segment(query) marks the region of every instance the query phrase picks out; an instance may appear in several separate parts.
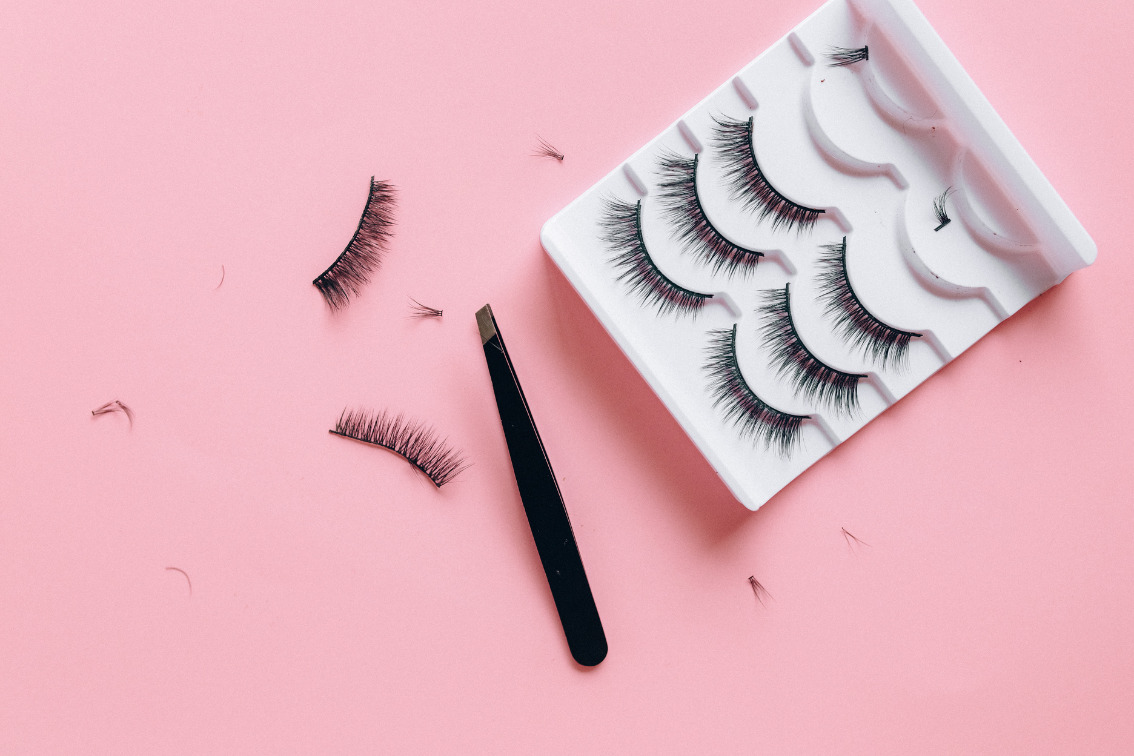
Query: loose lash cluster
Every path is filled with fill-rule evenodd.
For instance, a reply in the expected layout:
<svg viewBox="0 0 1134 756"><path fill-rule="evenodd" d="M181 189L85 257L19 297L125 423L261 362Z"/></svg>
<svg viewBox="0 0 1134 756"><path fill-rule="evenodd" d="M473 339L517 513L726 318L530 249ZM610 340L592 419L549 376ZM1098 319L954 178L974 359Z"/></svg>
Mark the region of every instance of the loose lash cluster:
<svg viewBox="0 0 1134 756"><path fill-rule="evenodd" d="M796 393L810 401L826 404L842 414L849 414L858 408L857 385L866 375L841 372L823 363L805 345L795 327L790 308L790 283L782 289L764 291L764 302L758 309L764 333L764 342L769 351L778 376L787 378Z"/></svg>
<svg viewBox="0 0 1134 756"><path fill-rule="evenodd" d="M697 260L710 266L714 274L724 273L728 277L738 272L746 275L753 272L764 254L732 243L709 221L699 196L696 181L699 155L688 158L666 151L659 159L659 200L667 220L671 223L673 234L685 251L692 253Z"/></svg>
<svg viewBox="0 0 1134 756"><path fill-rule="evenodd" d="M852 349L859 350L868 358L883 369L890 365L899 368L905 367L910 341L914 338L920 338L921 334L892 328L873 316L864 306L851 286L846 265L847 244L845 235L839 244L824 245L817 261L819 297L824 307L823 314L833 321L835 333L848 342Z"/></svg>
<svg viewBox="0 0 1134 756"><path fill-rule="evenodd" d="M537 157L544 157L554 159L560 162L564 162L566 156L545 139L537 136L538 142L537 148L531 154Z"/></svg>
<svg viewBox="0 0 1134 756"><path fill-rule="evenodd" d="M369 281L371 274L379 268L388 250L389 241L392 237L393 213L396 207L396 195L394 187L387 182L371 178L369 195L357 228L352 238L338 258L321 274L313 281L332 311L340 310L348 304L352 296L357 296Z"/></svg>
<svg viewBox="0 0 1134 756"><path fill-rule="evenodd" d="M836 46L832 46L828 48L827 56L831 61L828 65L831 67L845 67L860 62L869 60L869 50L867 45L860 48L849 48Z"/></svg>
<svg viewBox="0 0 1134 756"><path fill-rule="evenodd" d="M801 423L811 417L806 415L793 415L773 408L757 396L743 377L736 354L736 324L731 329L710 331L706 350L708 357L704 369L710 380L710 390L714 407L721 410L726 421L736 426L742 438L751 437L766 448L774 449L783 457L787 457L799 444Z"/></svg>
<svg viewBox="0 0 1134 756"><path fill-rule="evenodd" d="M939 225L934 230L935 232L939 231L951 222L951 218L947 214L946 203L949 195L952 191L952 187L949 187L934 199L933 204L934 214Z"/></svg>
<svg viewBox="0 0 1134 756"><path fill-rule="evenodd" d="M614 198L606 198L600 224L603 231L603 238L612 254L611 262L618 272L617 278L644 307L656 307L660 316L672 313L696 315L711 297L680 286L664 275L654 262L646 247L641 231L641 200L633 204Z"/></svg>
<svg viewBox="0 0 1134 756"><path fill-rule="evenodd" d="M795 228L799 232L811 229L824 210L804 206L788 199L769 183L757 161L752 140L753 118L742 121L715 116L714 142L724 161L726 182L730 189L732 199L740 202L745 209L758 212L758 219L762 222L771 217L772 231L782 228L787 231Z"/></svg>
<svg viewBox="0 0 1134 756"><path fill-rule="evenodd" d="M401 456L429 478L439 488L452 480L469 466L461 452L453 449L427 425L407 419L402 414L392 415L385 411L373 416L361 410L345 410L330 433L384 448Z"/></svg>

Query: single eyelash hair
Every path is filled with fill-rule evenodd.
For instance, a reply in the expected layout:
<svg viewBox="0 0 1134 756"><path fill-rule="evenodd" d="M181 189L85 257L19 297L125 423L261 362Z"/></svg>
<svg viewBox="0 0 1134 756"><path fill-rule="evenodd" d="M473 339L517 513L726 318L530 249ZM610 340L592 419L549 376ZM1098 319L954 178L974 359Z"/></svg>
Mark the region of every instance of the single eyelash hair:
<svg viewBox="0 0 1134 756"><path fill-rule="evenodd" d="M934 230L935 232L940 230L951 222L951 218L947 215L946 204L949 194L953 191L953 187L949 187L934 199L933 204L934 214L939 224Z"/></svg>
<svg viewBox="0 0 1134 756"><path fill-rule="evenodd" d="M746 211L758 211L758 220L762 222L770 217L773 232L781 227L788 231L795 227L799 233L811 229L824 210L806 207L787 199L768 182L757 161L752 140L753 118L743 121L714 116L714 143L724 160L726 185L730 188L730 198L741 202Z"/></svg>
<svg viewBox="0 0 1134 756"><path fill-rule="evenodd" d="M697 260L710 266L714 274L723 273L729 276L739 272L745 275L752 273L763 256L762 252L746 249L729 241L708 219L699 197L696 181L699 154L689 158L666 151L659 158L661 180L658 193L665 217L673 225L672 234L680 243L685 251L691 252Z"/></svg>
<svg viewBox="0 0 1134 756"><path fill-rule="evenodd" d="M741 438L751 437L768 449L774 448L782 457L788 457L799 444L801 423L811 416L789 414L773 408L758 397L743 378L736 355L736 324L730 329L709 331L708 358L704 368L710 379L710 388L714 408L722 409L725 420L738 427Z"/></svg>
<svg viewBox="0 0 1134 756"><path fill-rule="evenodd" d="M922 337L919 333L904 331L893 328L880 321L867 310L851 286L846 264L846 236L841 243L825 245L817 260L819 298L823 305L823 315L833 321L835 333L850 344L851 348L860 351L874 363L884 369L889 365L899 369L905 366L910 339Z"/></svg>
<svg viewBox="0 0 1134 756"><path fill-rule="evenodd" d="M764 302L758 309L764 333L764 342L771 353L771 361L776 369L777 377L788 379L796 395L804 397L807 401L822 403L843 414L849 414L858 408L857 386L859 381L868 376L841 372L818 360L805 345L794 325L790 307L790 283L781 289L763 291Z"/></svg>
<svg viewBox="0 0 1134 756"><path fill-rule="evenodd" d="M864 46L860 48L850 48L835 46L830 46L826 55L831 61L828 67L839 67L848 66L858 62L869 60L869 53L868 46Z"/></svg>
<svg viewBox="0 0 1134 756"><path fill-rule="evenodd" d="M392 237L393 213L396 206L396 195L394 187L388 182L376 180L372 176L369 195L355 234L337 259L313 281L333 312L344 308L352 296L357 296L372 275L380 266Z"/></svg>
<svg viewBox="0 0 1134 756"><path fill-rule="evenodd" d="M633 204L614 198L605 198L603 213L600 223L603 238L612 254L611 262L618 272L617 280L627 286L632 294L645 307L656 307L660 316L672 313L696 315L712 297L679 286L662 273L648 253L641 231L641 200Z"/></svg>
<svg viewBox="0 0 1134 756"><path fill-rule="evenodd" d="M330 433L384 448L401 456L430 479L439 488L452 480L469 465L461 453L451 448L445 440L440 439L434 430L422 423L406 419L402 414L392 415L385 410L374 416L360 410L344 410L334 428Z"/></svg>

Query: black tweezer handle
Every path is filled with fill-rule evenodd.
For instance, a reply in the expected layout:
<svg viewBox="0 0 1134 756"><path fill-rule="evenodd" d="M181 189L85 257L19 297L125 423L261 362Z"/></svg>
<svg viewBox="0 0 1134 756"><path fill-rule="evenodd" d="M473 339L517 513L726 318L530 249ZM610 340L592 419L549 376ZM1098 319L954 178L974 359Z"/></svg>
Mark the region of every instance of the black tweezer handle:
<svg viewBox="0 0 1134 756"><path fill-rule="evenodd" d="M535 542L572 656L580 665L593 666L604 660L608 650L607 642L555 477L490 307L486 305L477 314L478 325L517 484Z"/></svg>

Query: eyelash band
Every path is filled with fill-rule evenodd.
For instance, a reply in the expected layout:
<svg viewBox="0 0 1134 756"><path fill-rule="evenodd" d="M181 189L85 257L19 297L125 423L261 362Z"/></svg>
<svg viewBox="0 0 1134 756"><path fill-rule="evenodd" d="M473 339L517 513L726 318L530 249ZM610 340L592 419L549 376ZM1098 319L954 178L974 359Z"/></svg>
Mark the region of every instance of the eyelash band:
<svg viewBox="0 0 1134 756"><path fill-rule="evenodd" d="M817 259L819 299L824 303L823 316L833 319L835 333L849 342L853 349L862 351L864 355L882 368L892 365L899 369L905 365L911 338L920 338L921 334L892 328L876 318L863 305L851 286L846 265L846 236L839 244L822 245L824 250Z"/></svg>
<svg viewBox="0 0 1134 756"><path fill-rule="evenodd" d="M660 315L676 312L695 316L713 296L692 291L678 285L664 275L653 261L647 250L641 231L641 200L634 204L613 198L604 198L604 213L600 222L603 232L603 238L613 255L611 262L619 272L616 280L626 284L631 294L647 307L656 307Z"/></svg>
<svg viewBox="0 0 1134 756"><path fill-rule="evenodd" d="M946 204L947 198L952 191L952 187L948 187L944 192L936 197L933 202L933 207L935 216L939 224L933 231L939 231L945 226L951 222L951 218L947 215Z"/></svg>
<svg viewBox="0 0 1134 756"><path fill-rule="evenodd" d="M747 275L755 270L763 253L741 247L729 241L709 221L699 197L696 181L699 154L690 159L667 151L659 157L661 178L659 195L665 216L673 225L674 235L686 251L691 251L698 261L710 265L714 274L724 272L728 277L737 272Z"/></svg>
<svg viewBox="0 0 1134 756"><path fill-rule="evenodd" d="M758 309L764 332L764 342L771 352L771 362L776 368L778 378L787 377L797 395L801 395L810 402L823 403L844 414L849 414L858 408L857 385L866 375L845 373L830 367L816 358L803 342L795 328L790 308L790 283L781 289L763 291L764 303Z"/></svg>
<svg viewBox="0 0 1134 756"><path fill-rule="evenodd" d="M435 486L439 488L452 480L469 466L462 454L449 446L446 441L439 438L434 430L422 423L404 418L401 414L394 416L384 410L374 417L361 410L344 410L334 428L330 433L387 449L403 457L412 465L431 479Z"/></svg>
<svg viewBox="0 0 1134 756"><path fill-rule="evenodd" d="M839 67L848 66L858 62L869 60L869 53L868 46L864 46L860 48L851 48L832 46L828 48L827 56L832 62L828 63L829 67Z"/></svg>
<svg viewBox="0 0 1134 756"><path fill-rule="evenodd" d="M762 222L770 216L772 231L782 227L789 232L794 226L801 233L805 230L810 230L824 210L807 207L791 201L770 185L757 162L752 141L753 118L744 121L713 117L716 124L714 130L715 144L724 158L726 183L730 189L730 199L741 201L745 210L759 210L758 219Z"/></svg>
<svg viewBox="0 0 1134 756"><path fill-rule="evenodd" d="M354 235L341 254L312 284L317 287L332 311L344 308L352 296L357 296L370 277L380 266L392 237L393 213L396 206L396 197L394 187L386 181L377 181L372 177L367 202Z"/></svg>
<svg viewBox="0 0 1134 756"><path fill-rule="evenodd" d="M711 393L714 408L722 408L725 419L739 428L741 438L752 437L766 448L773 448L783 457L788 457L799 444L801 423L811 416L788 414L772 407L759 398L749 386L742 375L736 355L736 324L731 329L709 331L708 358L704 369L711 379Z"/></svg>

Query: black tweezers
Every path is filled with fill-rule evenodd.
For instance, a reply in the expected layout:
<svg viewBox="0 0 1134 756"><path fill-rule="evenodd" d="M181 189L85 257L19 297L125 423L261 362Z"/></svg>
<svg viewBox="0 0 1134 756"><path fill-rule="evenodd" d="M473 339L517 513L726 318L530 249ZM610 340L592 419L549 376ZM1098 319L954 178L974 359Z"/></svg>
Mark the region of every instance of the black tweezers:
<svg viewBox="0 0 1134 756"><path fill-rule="evenodd" d="M608 646L558 485L490 307L486 305L475 314L517 484L536 545L572 656L582 666L595 666L607 656Z"/></svg>

